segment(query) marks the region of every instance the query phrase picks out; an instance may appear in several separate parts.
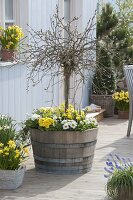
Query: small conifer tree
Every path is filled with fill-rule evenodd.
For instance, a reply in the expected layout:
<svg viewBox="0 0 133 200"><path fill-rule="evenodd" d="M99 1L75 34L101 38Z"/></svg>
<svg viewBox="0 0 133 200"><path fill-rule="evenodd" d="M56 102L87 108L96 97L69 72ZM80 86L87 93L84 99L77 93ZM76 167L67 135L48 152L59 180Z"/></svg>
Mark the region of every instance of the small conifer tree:
<svg viewBox="0 0 133 200"><path fill-rule="evenodd" d="M116 15L113 11L113 9L111 5L110 4L106 4L104 8L103 6L101 13L98 17L97 22L97 37L98 41L97 46L97 65L93 82L93 92L94 94L103 95L108 95L112 94L115 90L116 89L115 78L115 72L113 68L112 62L112 58L110 44L110 39L108 36L111 31L117 26L118 22L117 16Z"/></svg>

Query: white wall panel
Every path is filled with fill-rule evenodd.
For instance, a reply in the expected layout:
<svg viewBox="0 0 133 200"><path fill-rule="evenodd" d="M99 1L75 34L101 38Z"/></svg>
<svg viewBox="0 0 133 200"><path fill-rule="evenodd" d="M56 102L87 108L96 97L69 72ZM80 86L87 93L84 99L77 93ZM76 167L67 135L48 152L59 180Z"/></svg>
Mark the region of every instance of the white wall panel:
<svg viewBox="0 0 133 200"><path fill-rule="evenodd" d="M58 0L29 0L29 24L33 29L40 30L40 29L47 30L45 29L49 28L50 22L50 17L55 10L57 3L58 5Z"/></svg>
<svg viewBox="0 0 133 200"><path fill-rule="evenodd" d="M20 122L21 121L25 119L27 113L31 114L33 110L42 106L51 106L52 95L53 95L52 91L52 87L50 88L48 92L47 93L44 89L47 84L49 80L49 77L46 77L41 83L34 87L30 83L29 90L28 92L27 89L27 67L21 64L18 64L14 66L2 66L1 62L0 69L0 113L4 114L8 114L18 121ZM55 88L54 99L55 105L58 105L58 85L56 85Z"/></svg>
<svg viewBox="0 0 133 200"><path fill-rule="evenodd" d="M98 0L70 0L70 11L71 9L70 17L71 19L76 16L77 17L79 17L78 27L79 31L81 31L82 32L86 26L89 19L93 17L97 8L97 4ZM89 103L89 93L91 88L92 82L92 76L93 74L91 70L90 71L88 75L89 75L88 82L87 80L83 87L82 84L80 84L75 98L77 100L75 101L77 105L75 106L79 107L82 102L82 107L84 107L88 105ZM74 83L75 85L73 78L71 82L73 88ZM96 31L95 29L93 33L93 34L95 38ZM94 22L95 24L95 21Z"/></svg>
<svg viewBox="0 0 133 200"><path fill-rule="evenodd" d="M24 120L26 116L26 113L31 113L33 109L43 106L51 106L51 101L53 98L52 86L47 93L44 89L47 85L50 78L48 76L40 83L35 87L30 84L29 90L28 94L26 89L27 87L27 69L25 65L19 64L15 66L6 65L0 62L0 113L8 114L18 121ZM27 0L28 4L27 3L28 13L28 20L27 17L24 20L24 11L25 10L21 10L20 20L20 24L22 23L25 28L27 22L32 28L38 30L42 29L45 30L49 28L50 24L49 18L54 11L58 2L58 0L31 0ZM83 29L88 20L93 14L96 7L96 0L80 0L84 2L81 7L76 4L77 0L70 0L74 2L76 6L77 11L74 13L78 13L82 8L82 22L81 26ZM54 105L58 105L63 96L59 96L62 94L61 89L57 83L54 87ZM87 88L84 94L85 99L84 101L84 105L87 104L88 92ZM64 8L60 6L60 8L63 11ZM62 3L63 0L59 0ZM22 8L24 9L24 4ZM23 1L26 2L26 0Z"/></svg>
<svg viewBox="0 0 133 200"><path fill-rule="evenodd" d="M82 29L84 29L85 28L87 23L89 20L89 19L93 17L97 8L97 6L98 0L83 0L83 9L82 14L83 12L82 19ZM92 82L93 73L90 69L89 75L90 77L86 83L84 87L83 96L83 103L82 101L83 107L89 104L89 94L91 90ZM93 33L93 34L95 38L96 31L96 29ZM95 19L96 21L96 18Z"/></svg>

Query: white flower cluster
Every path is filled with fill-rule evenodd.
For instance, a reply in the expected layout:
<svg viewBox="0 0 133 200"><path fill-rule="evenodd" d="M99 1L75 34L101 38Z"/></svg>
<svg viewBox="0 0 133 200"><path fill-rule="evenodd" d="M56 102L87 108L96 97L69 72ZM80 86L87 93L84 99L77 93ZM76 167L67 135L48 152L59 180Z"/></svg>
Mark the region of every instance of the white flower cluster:
<svg viewBox="0 0 133 200"><path fill-rule="evenodd" d="M4 126L2 126L4 127L0 126L0 131L3 130L9 130L10 128L10 126L6 126L8 125Z"/></svg>
<svg viewBox="0 0 133 200"><path fill-rule="evenodd" d="M75 129L77 126L77 122L74 120L64 120L60 123L63 125L63 130L66 130L70 128Z"/></svg>
<svg viewBox="0 0 133 200"><path fill-rule="evenodd" d="M40 115L39 115L35 113L31 115L30 118L30 119L34 121L35 120L40 118Z"/></svg>
<svg viewBox="0 0 133 200"><path fill-rule="evenodd" d="M84 121L85 123L89 125L93 124L94 126L98 126L98 123L96 119L92 117L90 118L86 118Z"/></svg>

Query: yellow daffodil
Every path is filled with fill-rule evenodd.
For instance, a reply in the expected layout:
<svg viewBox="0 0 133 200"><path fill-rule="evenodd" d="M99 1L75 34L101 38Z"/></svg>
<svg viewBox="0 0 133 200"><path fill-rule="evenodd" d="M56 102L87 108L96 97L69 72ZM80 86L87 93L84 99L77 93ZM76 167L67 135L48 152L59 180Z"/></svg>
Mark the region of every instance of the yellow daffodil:
<svg viewBox="0 0 133 200"><path fill-rule="evenodd" d="M15 149L16 147L16 145L14 141L12 140L11 139L8 143L10 149L11 148Z"/></svg>
<svg viewBox="0 0 133 200"><path fill-rule="evenodd" d="M29 152L28 148L23 148L24 153L29 154Z"/></svg>
<svg viewBox="0 0 133 200"><path fill-rule="evenodd" d="M5 145L3 143L0 143L0 148L1 148Z"/></svg>
<svg viewBox="0 0 133 200"><path fill-rule="evenodd" d="M1 26L0 29L0 43L1 41L2 48L7 49L16 49L17 46L21 38L25 36L24 35L23 32L21 28L15 25L11 26L10 26L5 29L5 31Z"/></svg>
<svg viewBox="0 0 133 200"><path fill-rule="evenodd" d="M2 151L4 150L0 149L0 155L4 152Z"/></svg>
<svg viewBox="0 0 133 200"><path fill-rule="evenodd" d="M120 110L124 110L128 111L129 109L129 94L127 90L127 92L121 91L119 92L115 92L112 96L113 99L115 100L117 109Z"/></svg>
<svg viewBox="0 0 133 200"><path fill-rule="evenodd" d="M4 152L7 151L8 152L9 151L9 147L5 146L4 148Z"/></svg>
<svg viewBox="0 0 133 200"><path fill-rule="evenodd" d="M15 155L16 153L15 158L17 158L21 155L20 154L19 150L16 150L15 153Z"/></svg>
<svg viewBox="0 0 133 200"><path fill-rule="evenodd" d="M10 154L7 152L5 152L4 155L7 156Z"/></svg>

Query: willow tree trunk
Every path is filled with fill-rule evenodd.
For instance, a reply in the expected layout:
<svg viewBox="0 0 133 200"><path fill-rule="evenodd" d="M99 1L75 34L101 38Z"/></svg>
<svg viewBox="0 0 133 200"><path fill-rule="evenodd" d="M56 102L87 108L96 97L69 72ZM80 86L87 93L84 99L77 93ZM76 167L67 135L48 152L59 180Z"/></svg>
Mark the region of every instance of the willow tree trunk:
<svg viewBox="0 0 133 200"><path fill-rule="evenodd" d="M69 100L70 86L70 77L71 75L70 74L66 72L65 74L64 72L64 92L65 106L65 112L68 108L69 104Z"/></svg>

